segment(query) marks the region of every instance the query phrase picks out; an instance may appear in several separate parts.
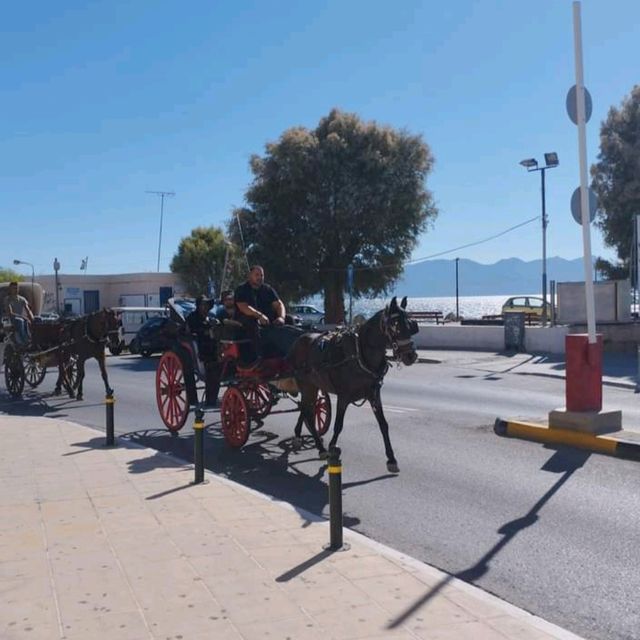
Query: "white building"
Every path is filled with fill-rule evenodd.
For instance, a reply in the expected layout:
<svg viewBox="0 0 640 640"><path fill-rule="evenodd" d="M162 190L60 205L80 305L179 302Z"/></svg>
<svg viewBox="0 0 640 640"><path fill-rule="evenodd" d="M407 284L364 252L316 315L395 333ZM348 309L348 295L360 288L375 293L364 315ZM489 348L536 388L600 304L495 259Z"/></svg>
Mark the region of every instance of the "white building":
<svg viewBox="0 0 640 640"><path fill-rule="evenodd" d="M69 275L58 273L58 295L60 310L80 314L90 313L103 307L126 306L163 306L167 299L173 296L184 296L184 290L177 275L170 273L143 273L100 275ZM44 298L43 311L54 311L56 307L55 275L41 275L37 279L45 291Z"/></svg>

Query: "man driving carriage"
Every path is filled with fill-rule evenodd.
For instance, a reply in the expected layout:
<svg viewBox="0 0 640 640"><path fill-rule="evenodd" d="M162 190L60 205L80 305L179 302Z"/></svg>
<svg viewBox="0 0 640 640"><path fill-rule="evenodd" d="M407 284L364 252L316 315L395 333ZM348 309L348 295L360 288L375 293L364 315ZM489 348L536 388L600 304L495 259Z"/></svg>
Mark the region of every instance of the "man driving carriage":
<svg viewBox="0 0 640 640"><path fill-rule="evenodd" d="M16 342L21 345L27 345L30 340L30 324L33 320L34 316L26 298L18 294L18 285L17 280L9 283L7 295L4 302L4 315L10 319L16 334Z"/></svg>
<svg viewBox="0 0 640 640"><path fill-rule="evenodd" d="M209 313L215 301L199 295L196 299L196 309L187 316L186 321L188 329L196 339L198 349L199 359L203 362L205 369L205 404L209 406L215 406L218 398L220 383L220 367L217 356L217 345L211 331L216 320L209 317Z"/></svg>
<svg viewBox="0 0 640 640"><path fill-rule="evenodd" d="M258 364L264 356L274 355L285 356L292 344L303 332L294 326L283 326L292 320L286 316L285 306L274 288L264 282L264 269L258 265L253 265L249 271L246 282L236 288L234 296L236 306L238 310L237 320L242 324L253 345L255 359L254 366Z"/></svg>

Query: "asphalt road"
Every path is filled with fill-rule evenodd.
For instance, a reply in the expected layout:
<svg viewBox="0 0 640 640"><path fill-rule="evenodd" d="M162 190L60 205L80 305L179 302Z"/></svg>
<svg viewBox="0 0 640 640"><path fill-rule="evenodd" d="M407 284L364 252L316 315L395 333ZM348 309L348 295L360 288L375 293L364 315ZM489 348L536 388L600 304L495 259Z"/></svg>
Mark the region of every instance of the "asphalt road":
<svg viewBox="0 0 640 640"><path fill-rule="evenodd" d="M591 639L640 639L640 463L495 436L492 429L495 417L543 418L550 409L563 405L564 381L523 375L482 365L459 362L454 365L420 364L389 372L382 395L401 472L397 477L387 473L381 438L369 407L349 408L342 437L345 523L358 531L479 586L520 607ZM236 481L315 513L327 513L326 469L308 445L293 452L291 437L296 414L270 415L241 451L228 450L216 425L217 413L207 415L206 463L209 468ZM125 356L109 359L109 370L116 393L116 429L119 434L153 448L192 460L192 431L187 425L178 437L171 437L160 422L155 405L154 373L157 360ZM101 429L89 442L78 443L79 449L102 444L104 429L103 391L97 371L89 366L83 403L50 396L54 380L49 374L40 388L17 403L0 394L0 411L26 415L42 415L72 420ZM640 399L630 390L605 387L605 404L622 409L625 427L640 429ZM293 402L281 401L275 409L294 409ZM414 606L423 606L431 595L427 592Z"/></svg>

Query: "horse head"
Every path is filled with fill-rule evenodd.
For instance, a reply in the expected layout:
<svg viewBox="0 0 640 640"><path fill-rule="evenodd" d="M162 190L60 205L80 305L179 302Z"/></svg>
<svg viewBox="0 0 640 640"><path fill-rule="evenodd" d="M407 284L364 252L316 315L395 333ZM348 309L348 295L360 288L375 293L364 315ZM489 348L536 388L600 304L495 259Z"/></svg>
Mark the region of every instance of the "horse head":
<svg viewBox="0 0 640 640"><path fill-rule="evenodd" d="M115 310L103 308L102 310L91 313L87 317L87 335L91 338L97 341L102 341L110 338L118 333L118 319Z"/></svg>
<svg viewBox="0 0 640 640"><path fill-rule="evenodd" d="M390 304L384 310L381 317L381 327L382 331L386 337L388 346L392 347L394 359L399 361L408 366L413 364L417 360L418 356L411 336L418 332L418 326L416 321L410 319L406 311L407 301L406 295L398 306L397 297L393 297Z"/></svg>

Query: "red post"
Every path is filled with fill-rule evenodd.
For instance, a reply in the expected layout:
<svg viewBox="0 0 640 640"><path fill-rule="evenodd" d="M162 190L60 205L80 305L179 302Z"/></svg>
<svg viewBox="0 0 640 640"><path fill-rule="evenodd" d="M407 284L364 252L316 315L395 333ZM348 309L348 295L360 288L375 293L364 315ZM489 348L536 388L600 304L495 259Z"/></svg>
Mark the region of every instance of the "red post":
<svg viewBox="0 0 640 640"><path fill-rule="evenodd" d="M602 408L602 357L603 351L602 334L596 334L596 343L588 344L588 334L572 334L565 336L566 379L566 410L578 412L599 412Z"/></svg>

